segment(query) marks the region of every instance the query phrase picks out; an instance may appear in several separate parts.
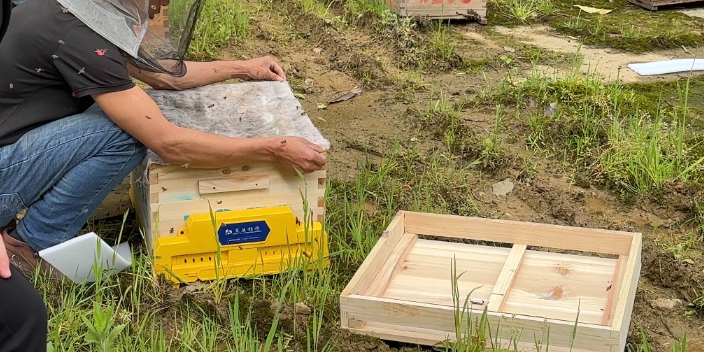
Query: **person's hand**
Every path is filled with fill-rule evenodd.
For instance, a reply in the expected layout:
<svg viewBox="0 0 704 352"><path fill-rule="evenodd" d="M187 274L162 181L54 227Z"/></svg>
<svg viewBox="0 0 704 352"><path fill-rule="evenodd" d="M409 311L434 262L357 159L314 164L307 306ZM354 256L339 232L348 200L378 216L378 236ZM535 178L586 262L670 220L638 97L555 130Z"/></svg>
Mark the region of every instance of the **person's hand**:
<svg viewBox="0 0 704 352"><path fill-rule="evenodd" d="M277 62L275 59L270 56L265 56L245 61L247 64L247 74L249 80L259 80L282 81L286 80L285 72Z"/></svg>
<svg viewBox="0 0 704 352"><path fill-rule="evenodd" d="M281 137L274 142L278 144L276 150L276 157L279 162L285 166L290 168L294 168L304 173L308 173L322 169L326 164L326 158L323 153L325 153L326 149L303 138L295 137Z"/></svg>
<svg viewBox="0 0 704 352"><path fill-rule="evenodd" d="M10 278L11 274L9 258L4 244L4 242L0 237L0 275L3 279L7 279Z"/></svg>

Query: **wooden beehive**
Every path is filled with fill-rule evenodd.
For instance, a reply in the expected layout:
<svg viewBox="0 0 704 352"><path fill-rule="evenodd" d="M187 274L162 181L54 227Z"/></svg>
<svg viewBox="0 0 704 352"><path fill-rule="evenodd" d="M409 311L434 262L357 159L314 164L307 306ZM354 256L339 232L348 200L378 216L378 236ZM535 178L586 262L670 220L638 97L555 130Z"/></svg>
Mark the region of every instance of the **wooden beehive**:
<svg viewBox="0 0 704 352"><path fill-rule="evenodd" d="M487 346L507 348L513 352L514 341L521 351L537 351L536 346L549 346L549 351L597 351L622 352L625 347L641 264L641 234L530 223L401 211L391 222L366 259L341 294L340 303L343 328L359 333L396 341L426 345L436 345L456 340L455 313L462 312L465 299L469 299L471 322L475 325L486 309L487 325ZM471 244L456 240L472 240L495 242L491 245ZM456 281L457 295L453 295L453 271L459 277ZM562 250L548 252L540 248L552 248ZM438 236L455 241L438 240ZM602 253L597 257L586 253ZM498 341L502 346L491 345Z"/></svg>
<svg viewBox="0 0 704 352"><path fill-rule="evenodd" d="M398 15L404 17L424 17L438 19L464 19L475 20L482 24L487 24L487 0L386 0L386 5L394 12Z"/></svg>
<svg viewBox="0 0 704 352"><path fill-rule="evenodd" d="M194 169L171 165L152 165L146 169L149 184L138 183L136 178L143 174L144 168L137 168L132 176L132 182L135 201L135 210L138 214L150 252L156 238L175 236L184 225L187 216L193 214L207 213L211 211L235 210L289 205L297 217L302 221L309 218L313 221L323 222L325 213L326 169L305 174L305 180L278 165L271 163L259 162L234 165L229 167L213 169Z"/></svg>
<svg viewBox="0 0 704 352"><path fill-rule="evenodd" d="M244 162L217 168L196 168L185 165L169 165L149 150L146 159L131 173L131 196L149 252L154 254L154 244L157 238L177 236L190 215L222 211L283 206L289 206L297 219L304 223L324 221L327 170L323 169L301 175L277 162ZM180 126L233 137L249 138L276 136L292 136L301 137L328 148L329 144L312 123L286 82L263 81L213 85L184 91L167 91L147 90L169 121Z"/></svg>
<svg viewBox="0 0 704 352"><path fill-rule="evenodd" d="M631 3L640 6L649 10L658 10L659 7L664 6L692 3L696 2L700 2L703 0L627 0Z"/></svg>

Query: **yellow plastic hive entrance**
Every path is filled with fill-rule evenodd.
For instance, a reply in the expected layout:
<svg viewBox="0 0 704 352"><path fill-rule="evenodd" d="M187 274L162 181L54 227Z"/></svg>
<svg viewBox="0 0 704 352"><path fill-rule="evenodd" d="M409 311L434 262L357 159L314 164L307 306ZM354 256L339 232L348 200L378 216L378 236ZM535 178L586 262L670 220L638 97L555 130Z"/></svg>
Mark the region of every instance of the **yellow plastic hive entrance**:
<svg viewBox="0 0 704 352"><path fill-rule="evenodd" d="M303 223L294 214L289 206L274 207L240 210L228 210L211 213L193 214L187 217L184 228L181 228L176 236L157 238L155 244L155 271L157 275L164 274L166 278L176 283L189 282L281 273L289 269L306 269L318 265L329 265L327 233L323 230L320 222Z"/></svg>

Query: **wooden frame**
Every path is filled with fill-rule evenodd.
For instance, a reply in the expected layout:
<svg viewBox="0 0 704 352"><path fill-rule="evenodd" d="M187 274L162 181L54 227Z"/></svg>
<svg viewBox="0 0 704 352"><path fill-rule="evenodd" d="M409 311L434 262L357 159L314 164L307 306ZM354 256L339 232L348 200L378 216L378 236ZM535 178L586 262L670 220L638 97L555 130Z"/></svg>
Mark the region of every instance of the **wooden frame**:
<svg viewBox="0 0 704 352"><path fill-rule="evenodd" d="M549 351L601 351L620 352L624 350L640 271L642 234L636 233L467 217L402 211L397 214L341 294L340 301L342 327L354 332L402 342L432 345L455 340L455 314L463 308L453 304L451 267L454 261L456 273L464 273L456 281L460 303L468 298L471 305L469 314L473 323L485 312L491 332L487 339L501 342L503 348L516 345L534 352L536 344L550 347ZM484 245L465 243L460 240L500 242L510 246ZM421 235L449 238L454 241L425 239ZM541 248L557 249L562 251L546 251Z"/></svg>
<svg viewBox="0 0 704 352"><path fill-rule="evenodd" d="M627 0L631 3L640 6L649 10L656 11L661 6L667 6L672 5L692 3L696 2L700 2L703 0Z"/></svg>

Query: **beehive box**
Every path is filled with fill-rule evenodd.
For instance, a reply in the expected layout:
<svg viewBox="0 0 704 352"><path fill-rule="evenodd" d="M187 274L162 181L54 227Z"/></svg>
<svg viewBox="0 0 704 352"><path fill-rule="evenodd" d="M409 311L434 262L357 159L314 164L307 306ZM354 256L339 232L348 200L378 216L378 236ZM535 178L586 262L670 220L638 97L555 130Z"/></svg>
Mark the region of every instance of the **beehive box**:
<svg viewBox="0 0 704 352"><path fill-rule="evenodd" d="M387 6L398 15L404 17L424 17L438 19L465 19L478 21L481 24L487 24L487 0L386 0Z"/></svg>
<svg viewBox="0 0 704 352"><path fill-rule="evenodd" d="M173 239L186 235L189 218L211 214L233 216L229 212L251 209L274 209L278 215L281 206L289 207L297 222L306 224L323 223L325 213L326 169L300 175L276 162L256 162L238 163L218 168L194 168L187 165L169 165L149 150L146 158L131 174L131 192L135 209L146 241L148 251L158 260L160 256L172 256L171 252L160 252L159 239L173 238L162 242L174 245L180 240ZM235 137L298 136L328 148L329 143L312 123L286 82L246 82L241 83L212 85L184 91L167 91L149 90L148 94L155 100L168 120L178 126ZM193 253L182 253L164 268L157 264L156 274L173 272L179 265L195 265L196 261L205 262L200 270L212 269L213 254L193 246ZM247 250L264 244L264 241L251 239L244 243L240 241L237 250ZM213 274L188 273L192 281ZM251 255L252 260L260 258L266 254L264 249ZM246 252L231 253L233 258L243 258ZM281 254L282 248L271 248L272 254ZM254 274L251 270L241 270L240 273ZM210 233L198 235L214 237ZM327 242L320 238L315 238L323 242L326 247ZM229 277L242 276L235 273Z"/></svg>
<svg viewBox="0 0 704 352"><path fill-rule="evenodd" d="M366 259L341 294L340 302L342 327L354 332L402 342L426 345L437 345L447 341L456 341L455 313L463 311L465 298L469 304L467 313L475 327L485 309L488 325L486 339L513 351L514 341L521 351L537 351L536 346L553 351L597 351L622 352L625 346L641 264L641 234L530 223L401 211L390 223ZM472 244L458 240L490 241L494 243ZM548 252L545 248L560 249ZM466 329L466 314L463 323Z"/></svg>

